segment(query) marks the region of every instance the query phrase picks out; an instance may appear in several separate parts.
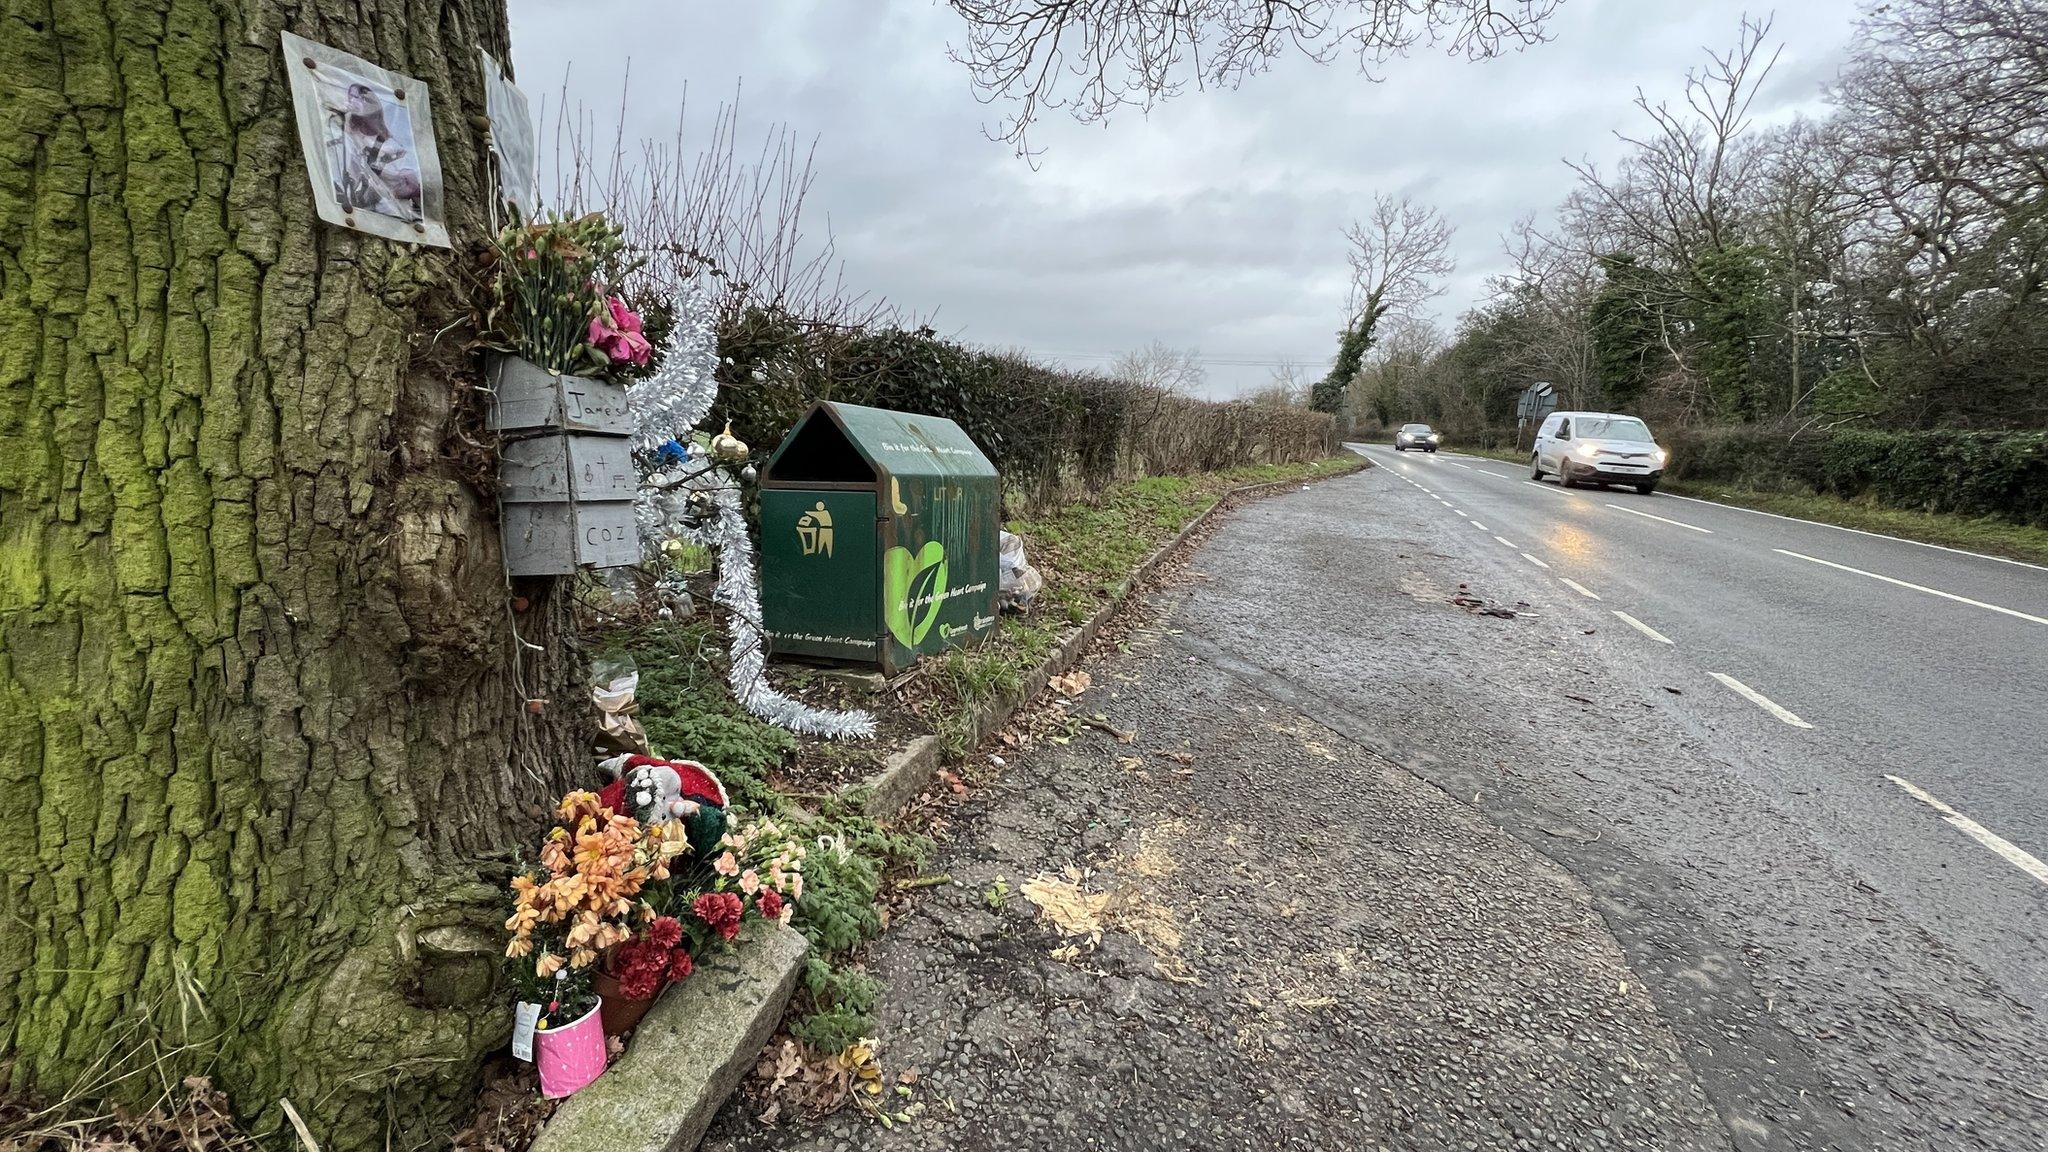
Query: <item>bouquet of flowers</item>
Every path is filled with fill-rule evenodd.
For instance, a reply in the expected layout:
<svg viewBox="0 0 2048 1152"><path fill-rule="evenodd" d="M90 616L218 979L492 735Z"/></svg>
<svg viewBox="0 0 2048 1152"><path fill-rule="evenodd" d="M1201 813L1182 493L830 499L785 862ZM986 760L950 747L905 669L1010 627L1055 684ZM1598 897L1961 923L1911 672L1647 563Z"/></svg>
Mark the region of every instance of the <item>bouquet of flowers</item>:
<svg viewBox="0 0 2048 1152"><path fill-rule="evenodd" d="M671 880L649 892L650 902L659 912L610 954L608 967L628 996L640 998L687 977L695 967L690 957L737 937L748 917L787 923L802 892L804 847L771 818L735 822L716 842L714 855L674 866Z"/></svg>
<svg viewBox="0 0 2048 1152"><path fill-rule="evenodd" d="M504 925L511 935L506 951L522 999L547 1005L550 1018L574 1019L596 1002L590 979L602 954L633 937L632 924L656 920L655 908L641 895L644 887L669 879L671 860L688 847L664 825L646 826L602 806L594 793L579 790L562 799L557 824L549 832L540 851L539 865L515 876L511 882L515 909Z"/></svg>
<svg viewBox="0 0 2048 1152"><path fill-rule="evenodd" d="M793 913L793 903L801 897L803 885L802 864L806 849L773 820L765 817L735 823L718 841L718 853L705 863L709 867L692 872L701 883L688 897L688 913L709 937L728 942L739 934L744 919L749 915L786 924Z"/></svg>
<svg viewBox="0 0 2048 1152"><path fill-rule="evenodd" d="M495 298L484 325L499 345L545 370L570 374L602 374L618 366L645 367L651 360L653 347L642 331L642 318L611 288L632 271L622 231L597 212L573 219L549 219L531 224L513 224L499 233L485 254L495 281Z"/></svg>

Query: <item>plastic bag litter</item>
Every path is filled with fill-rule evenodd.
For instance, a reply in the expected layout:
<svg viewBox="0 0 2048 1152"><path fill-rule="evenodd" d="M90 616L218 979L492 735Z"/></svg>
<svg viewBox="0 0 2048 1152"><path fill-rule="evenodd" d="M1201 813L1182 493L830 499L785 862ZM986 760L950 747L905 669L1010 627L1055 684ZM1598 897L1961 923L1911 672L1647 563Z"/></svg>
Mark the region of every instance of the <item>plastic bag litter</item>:
<svg viewBox="0 0 2048 1152"><path fill-rule="evenodd" d="M610 657L592 661L590 694L599 711L599 726L603 742L612 748L647 753L648 740L644 729L636 717L637 667L629 657Z"/></svg>
<svg viewBox="0 0 2048 1152"><path fill-rule="evenodd" d="M1021 609L1029 604L1043 586L1043 579L1039 572L1029 564L1021 537L1006 531L1001 531L999 547L999 603L1001 607Z"/></svg>

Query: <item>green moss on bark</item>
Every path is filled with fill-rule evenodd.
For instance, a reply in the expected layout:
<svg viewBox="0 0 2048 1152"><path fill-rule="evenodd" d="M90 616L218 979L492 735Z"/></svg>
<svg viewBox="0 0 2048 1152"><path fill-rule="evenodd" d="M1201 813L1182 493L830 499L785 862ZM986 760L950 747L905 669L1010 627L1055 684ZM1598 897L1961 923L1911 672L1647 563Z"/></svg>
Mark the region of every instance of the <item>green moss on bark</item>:
<svg viewBox="0 0 2048 1152"><path fill-rule="evenodd" d="M446 1130L481 1055L505 1035L505 1007L472 976L499 909L478 865L522 840L573 759L564 726L520 708L490 508L440 461L456 412L461 356L419 336L443 325L446 261L317 223L290 111L278 31L290 28L423 78L432 90L455 235L476 236L484 170L469 118L482 110L472 45L506 46L498 0L311 8L269 0L28 0L0 17L0 386L0 777L30 831L0 867L0 1061L13 1089L59 1092L91 1079L111 1049L169 1051L174 1071L212 1074L261 1134L281 1131L277 1100L288 1096L330 1149L426 1143ZM567 699L563 599L544 589L522 629L551 652L523 672L532 694Z"/></svg>

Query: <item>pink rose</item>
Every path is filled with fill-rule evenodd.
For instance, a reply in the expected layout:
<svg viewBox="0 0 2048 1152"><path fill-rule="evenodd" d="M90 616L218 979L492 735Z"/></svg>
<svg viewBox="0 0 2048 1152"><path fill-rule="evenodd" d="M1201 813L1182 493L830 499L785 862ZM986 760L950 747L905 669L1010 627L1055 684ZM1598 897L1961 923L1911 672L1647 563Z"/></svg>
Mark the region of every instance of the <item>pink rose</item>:
<svg viewBox="0 0 2048 1152"><path fill-rule="evenodd" d="M714 869L721 875L729 877L738 875L741 870L737 860L733 854L728 851L720 856L714 863Z"/></svg>
<svg viewBox="0 0 2048 1152"><path fill-rule="evenodd" d="M642 319L617 295L605 299L605 313L591 320L588 333L588 342L615 363L623 362L644 367L651 358L651 344L642 333Z"/></svg>

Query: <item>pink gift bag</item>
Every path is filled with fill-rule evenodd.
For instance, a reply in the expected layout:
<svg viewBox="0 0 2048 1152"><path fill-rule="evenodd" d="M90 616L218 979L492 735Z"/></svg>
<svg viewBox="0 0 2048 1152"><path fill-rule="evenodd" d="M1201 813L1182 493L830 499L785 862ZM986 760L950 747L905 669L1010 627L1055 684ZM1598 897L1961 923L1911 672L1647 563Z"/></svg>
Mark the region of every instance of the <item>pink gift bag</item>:
<svg viewBox="0 0 2048 1152"><path fill-rule="evenodd" d="M593 1006L584 1016L568 1024L536 1032L534 1036L535 1060L543 1096L555 1099L567 1097L595 1080L606 1068L607 1054L599 1007Z"/></svg>

